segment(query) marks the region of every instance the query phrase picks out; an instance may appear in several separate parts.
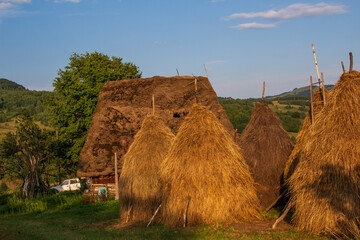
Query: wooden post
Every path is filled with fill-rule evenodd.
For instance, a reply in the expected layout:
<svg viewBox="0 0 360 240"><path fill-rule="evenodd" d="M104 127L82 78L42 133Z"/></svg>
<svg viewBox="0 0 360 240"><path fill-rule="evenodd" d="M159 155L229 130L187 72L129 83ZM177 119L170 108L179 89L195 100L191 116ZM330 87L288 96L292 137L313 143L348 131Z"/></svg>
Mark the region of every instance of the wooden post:
<svg viewBox="0 0 360 240"><path fill-rule="evenodd" d="M154 116L155 112L155 102L154 95L153 93L152 98L153 111L152 113Z"/></svg>
<svg viewBox="0 0 360 240"><path fill-rule="evenodd" d="M352 52L349 53L350 59L350 65L349 72L352 72L353 66L353 57Z"/></svg>
<svg viewBox="0 0 360 240"><path fill-rule="evenodd" d="M207 71L205 64L203 64L205 70L206 76L208 79L209 79Z"/></svg>
<svg viewBox="0 0 360 240"><path fill-rule="evenodd" d="M116 187L115 191L116 189L115 194L115 200L119 200L119 188L118 181L119 183L118 175L118 171L117 158L117 154L115 151L115 189Z"/></svg>
<svg viewBox="0 0 360 240"><path fill-rule="evenodd" d="M312 81L312 76L310 76L310 93L311 101L310 105L311 115L311 122L312 124L314 120L313 105L313 95L312 84L313 86Z"/></svg>
<svg viewBox="0 0 360 240"><path fill-rule="evenodd" d="M176 68L177 75L180 76L179 73L178 69Z"/></svg>
<svg viewBox="0 0 360 240"><path fill-rule="evenodd" d="M318 65L316 57L314 48L314 44L312 44L313 54L315 62L316 69L318 80L319 84L320 82L320 78L319 74Z"/></svg>
<svg viewBox="0 0 360 240"><path fill-rule="evenodd" d="M183 227L185 228L187 224L187 213L190 199L190 197L187 201L184 211L183 218L184 222L183 223Z"/></svg>
<svg viewBox="0 0 360 240"><path fill-rule="evenodd" d="M154 213L152 217L147 225L147 227L149 227L153 221L159 210L161 206L161 204L160 204Z"/></svg>
<svg viewBox="0 0 360 240"><path fill-rule="evenodd" d="M265 80L263 83L263 88L262 97L262 101L261 101L263 104L264 100L265 86Z"/></svg>
<svg viewBox="0 0 360 240"><path fill-rule="evenodd" d="M196 103L198 103L197 90L197 79L194 75L195 79L195 99Z"/></svg>
<svg viewBox="0 0 360 240"><path fill-rule="evenodd" d="M341 61L342 69L343 69L343 73L345 73L345 69L343 61Z"/></svg>
<svg viewBox="0 0 360 240"><path fill-rule="evenodd" d="M325 106L326 100L325 90L324 79L324 75L322 71L321 74L322 86L322 90L323 102L323 106Z"/></svg>
<svg viewBox="0 0 360 240"><path fill-rule="evenodd" d="M275 229L278 224L279 223L285 218L291 208L291 203L290 205L291 198L290 198L286 206L284 211L281 216L277 219L275 223L273 224L272 229Z"/></svg>

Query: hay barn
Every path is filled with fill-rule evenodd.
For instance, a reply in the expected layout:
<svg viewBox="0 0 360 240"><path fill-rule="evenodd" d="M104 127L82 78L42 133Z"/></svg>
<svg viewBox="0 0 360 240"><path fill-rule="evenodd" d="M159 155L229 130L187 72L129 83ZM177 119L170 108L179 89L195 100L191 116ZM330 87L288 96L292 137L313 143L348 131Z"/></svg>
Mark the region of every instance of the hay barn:
<svg viewBox="0 0 360 240"><path fill-rule="evenodd" d="M283 127L277 115L264 103L257 103L255 108L252 113L250 120L240 137L239 145L240 145L245 159L250 168L253 177L257 185L256 186L259 199L262 206L266 207L280 196L280 190L283 171L287 160L293 148L293 143L285 129Z"/></svg>
<svg viewBox="0 0 360 240"><path fill-rule="evenodd" d="M304 140L303 148L300 154L298 165L289 179L289 188L291 195L291 204L294 208L293 221L298 229L315 233L322 233L331 234L339 238L360 238L359 220L360 212L360 90L360 73L356 71L348 73L344 73L329 95L323 108L317 116Z"/></svg>
<svg viewBox="0 0 360 240"><path fill-rule="evenodd" d="M135 136L134 140L128 151L123 157L123 166L119 181L120 205L120 211L121 221L131 220L132 221L149 221L154 212L161 202L161 192L159 178L159 171L160 163L164 160L173 140L175 136L167 126L165 125L160 117L156 115L148 115L145 118L140 129Z"/></svg>
<svg viewBox="0 0 360 240"><path fill-rule="evenodd" d="M133 140L135 135L139 130L142 122L147 115L152 112L152 95L155 95L156 112L163 120L165 125L169 126L172 132L176 134L181 124L195 102L194 85L195 78L187 76L175 77L156 77L141 79L135 79L107 82L100 91L99 98L87 136L87 139L80 154L77 175L83 177L92 177L93 186L101 186L105 185L112 186L115 181L114 176L114 153L117 153L119 161L118 167L121 172L122 163L120 159L127 151ZM233 134L234 130L224 110L219 103L216 94L207 78L203 77L196 77L198 89L197 94L200 103L206 106L212 111L228 132Z"/></svg>
<svg viewBox="0 0 360 240"><path fill-rule="evenodd" d="M259 205L253 181L248 167L240 153L240 149L236 144L232 136L227 132L214 113L201 104L195 104L181 126L177 134L166 158L161 164L160 173L163 186L163 196L162 221L167 225L174 226L183 225L185 214L188 225L209 224L230 223L253 219L259 217Z"/></svg>

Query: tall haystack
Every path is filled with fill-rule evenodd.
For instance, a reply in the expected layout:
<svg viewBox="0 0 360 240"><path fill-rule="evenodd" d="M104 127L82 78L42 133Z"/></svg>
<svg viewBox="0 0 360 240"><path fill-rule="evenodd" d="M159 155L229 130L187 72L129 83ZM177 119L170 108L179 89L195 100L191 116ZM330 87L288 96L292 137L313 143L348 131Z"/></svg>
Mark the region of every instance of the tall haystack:
<svg viewBox="0 0 360 240"><path fill-rule="evenodd" d="M171 131L164 123L160 117L155 115L148 115L144 120L140 129L135 136L133 142L128 151L123 157L123 166L119 182L120 204L120 212L121 220L124 221L131 219L133 221L148 221L151 217L158 206L161 202L161 194L159 180L159 168L160 164L166 156L167 153L175 136Z"/></svg>
<svg viewBox="0 0 360 240"><path fill-rule="evenodd" d="M286 182L288 178L292 175L299 161L299 156L304 144L305 144L304 139L307 134L308 134L310 126L311 126L311 109L309 108L307 115L304 120L303 123L301 130L297 133L296 143L286 163L286 165L284 171L284 178L285 182ZM322 100L323 102L323 97L321 93L322 89L318 88L314 93L314 97L313 101L314 103L314 119L323 107ZM326 88L324 89L325 95L325 99L327 98L328 94L328 92Z"/></svg>
<svg viewBox="0 0 360 240"><path fill-rule="evenodd" d="M344 73L329 95L326 104L310 127L309 132L305 137L303 149L300 154L299 164L289 180L289 188L291 195L291 203L294 209L293 221L298 229L316 233L329 233L339 237L360 237L359 219L360 215L360 73L356 71Z"/></svg>
<svg viewBox="0 0 360 240"><path fill-rule="evenodd" d="M162 211L164 224L173 226L182 225L184 213L187 213L187 221L189 225L227 223L257 218L259 214L259 206L253 179L247 166L233 138L226 130L213 113L200 104L194 104L191 111L182 124L165 160L161 163L160 172L161 178L164 185L163 191L163 207Z"/></svg>
<svg viewBox="0 0 360 240"><path fill-rule="evenodd" d="M287 160L293 148L293 143L285 129L283 127L277 115L264 103L258 103L252 113L251 118L248 124L241 135L239 144L242 148L244 157L257 184L257 192L262 206L266 207L279 197L280 193L281 181L283 171Z"/></svg>

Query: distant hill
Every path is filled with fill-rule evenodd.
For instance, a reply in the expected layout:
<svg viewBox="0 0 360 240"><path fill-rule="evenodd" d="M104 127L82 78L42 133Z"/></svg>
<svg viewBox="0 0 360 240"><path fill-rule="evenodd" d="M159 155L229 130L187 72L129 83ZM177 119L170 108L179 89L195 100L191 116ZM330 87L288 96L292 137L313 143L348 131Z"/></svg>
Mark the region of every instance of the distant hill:
<svg viewBox="0 0 360 240"><path fill-rule="evenodd" d="M306 87L296 88L291 91L285 92L278 95L270 96L265 97L267 98L281 97L294 96L303 96L310 97L310 86L304 86ZM334 86L335 85L325 85L325 88L330 91ZM318 88L317 86L314 86L314 90Z"/></svg>
<svg viewBox="0 0 360 240"><path fill-rule="evenodd" d="M4 123L13 121L19 114L25 111L31 115L35 121L38 121L45 125L49 125L50 115L49 111L46 107L45 102L48 97L53 94L53 92L43 91L37 91L27 90L25 87L7 79L0 78L0 123Z"/></svg>
<svg viewBox="0 0 360 240"><path fill-rule="evenodd" d="M3 90L25 90L27 89L23 86L14 82L4 78L0 78L0 89Z"/></svg>

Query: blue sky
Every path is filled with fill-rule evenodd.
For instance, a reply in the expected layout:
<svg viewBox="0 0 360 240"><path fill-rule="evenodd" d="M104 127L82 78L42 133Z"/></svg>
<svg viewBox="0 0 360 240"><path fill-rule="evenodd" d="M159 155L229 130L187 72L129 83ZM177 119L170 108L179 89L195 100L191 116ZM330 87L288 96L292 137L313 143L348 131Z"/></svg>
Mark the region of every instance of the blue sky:
<svg viewBox="0 0 360 240"><path fill-rule="evenodd" d="M311 44L314 43L320 72L324 72L326 84L335 83L341 74L341 60L348 69L349 61L348 53L352 51L354 55L354 69L360 70L360 27L360 0L324 0L320 1L304 0L295 1L273 0L108 0L0 0L0 76L14 81L34 90L52 90L52 83L59 69L63 69L69 62L69 58L73 52L80 53L97 51L112 56L120 57L139 66L144 77L176 75L176 67L182 75L205 75L203 64L207 67L209 78L218 96L240 98L261 97L262 82L266 81L266 95L272 95L307 85L310 75L316 76Z"/></svg>

